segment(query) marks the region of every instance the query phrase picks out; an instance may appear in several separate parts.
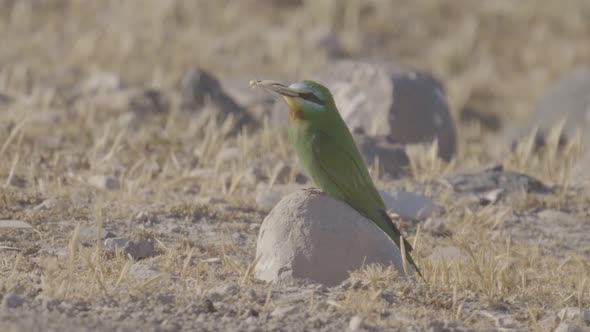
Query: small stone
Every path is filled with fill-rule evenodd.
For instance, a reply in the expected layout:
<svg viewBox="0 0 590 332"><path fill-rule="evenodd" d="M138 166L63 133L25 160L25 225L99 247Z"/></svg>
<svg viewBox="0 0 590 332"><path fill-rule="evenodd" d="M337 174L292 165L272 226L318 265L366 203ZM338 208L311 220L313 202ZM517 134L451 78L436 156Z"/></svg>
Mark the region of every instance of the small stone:
<svg viewBox="0 0 590 332"><path fill-rule="evenodd" d="M10 179L9 184L14 187L16 188L23 189L25 188L27 184L27 180L23 177L17 175L13 175Z"/></svg>
<svg viewBox="0 0 590 332"><path fill-rule="evenodd" d="M349 273L367 264L378 263L388 266L392 265L403 274L402 260L399 250L383 231L344 202L332 198L316 190L309 189L296 191L281 200L264 220L260 229L256 251L256 257L260 257L255 268L256 277L265 281L288 282L296 280L309 281L327 286L335 286L348 278ZM408 274L414 272L410 268Z"/></svg>
<svg viewBox="0 0 590 332"><path fill-rule="evenodd" d="M437 262L446 261L444 262L449 263L452 261L462 260L465 259L465 256L459 248L452 246L438 246L433 249L433 252L430 257L431 261Z"/></svg>
<svg viewBox="0 0 590 332"><path fill-rule="evenodd" d="M499 188L490 191L481 195L480 200L480 204L485 206L488 205L497 203L502 196L503 196L504 190L505 189Z"/></svg>
<svg viewBox="0 0 590 332"><path fill-rule="evenodd" d="M427 220L424 224L423 228L426 232L427 231L436 236L449 236L453 233L446 227L445 222L442 218L432 218Z"/></svg>
<svg viewBox="0 0 590 332"><path fill-rule="evenodd" d="M428 329L429 332L457 332L470 331L461 326L459 322L451 320L442 321L438 320L437 320L430 322Z"/></svg>
<svg viewBox="0 0 590 332"><path fill-rule="evenodd" d="M273 310L270 315L273 317L281 319L286 316L296 313L298 310L297 306L293 305L294 306L289 306L279 307Z"/></svg>
<svg viewBox="0 0 590 332"><path fill-rule="evenodd" d="M98 232L97 225L84 225L80 227L79 234L79 238L81 242L90 245L97 242L97 234ZM107 238L111 238L115 237L112 233L108 232L101 228L101 241Z"/></svg>
<svg viewBox="0 0 590 332"><path fill-rule="evenodd" d="M113 191L119 189L119 180L117 177L108 175L94 175L90 177L87 179L88 183L96 188L103 190Z"/></svg>
<svg viewBox="0 0 590 332"><path fill-rule="evenodd" d="M498 328L516 328L518 325L517 321L512 317L512 315L500 312L481 310L477 313L492 320Z"/></svg>
<svg viewBox="0 0 590 332"><path fill-rule="evenodd" d="M114 238L108 238L104 241L105 249L111 251L117 250L115 249L118 248L122 251L125 247L126 248L130 241L129 239L121 237L118 237Z"/></svg>
<svg viewBox="0 0 590 332"><path fill-rule="evenodd" d="M136 240L132 240L125 238L120 237L118 238L107 238L104 243L106 250L111 251L115 251L117 247L118 249L131 256L134 260L155 256L158 254L155 248L153 239L144 238Z"/></svg>
<svg viewBox="0 0 590 332"><path fill-rule="evenodd" d="M131 96L129 100L129 109L137 116L145 116L150 114L163 113L167 112L170 106L170 102L165 94L157 90L153 89L148 89L139 91Z"/></svg>
<svg viewBox="0 0 590 332"><path fill-rule="evenodd" d="M54 198L49 198L47 199L46 199L42 202L34 207L33 210L35 211L39 211L47 209L51 209L55 207L57 204L57 200Z"/></svg>
<svg viewBox="0 0 590 332"><path fill-rule="evenodd" d="M412 220L423 220L429 217L434 210L435 206L434 202L430 198L418 193L402 191L395 191L391 193L380 191L381 196L388 210L392 210L402 218Z"/></svg>
<svg viewBox="0 0 590 332"><path fill-rule="evenodd" d="M0 228L12 228L29 229L33 229L32 225L27 222L19 220L7 219L2 219L4 220L0 220Z"/></svg>
<svg viewBox="0 0 590 332"><path fill-rule="evenodd" d="M525 174L515 172L505 171L501 163L484 168L481 170L468 173L457 173L449 175L447 179L456 192L466 192L479 193L488 192L497 189L502 189L506 193L513 193L523 190L529 193L549 193L551 190L540 181Z"/></svg>
<svg viewBox="0 0 590 332"><path fill-rule="evenodd" d="M15 100L15 98L8 95L0 92L0 104L10 104L14 102Z"/></svg>
<svg viewBox="0 0 590 332"><path fill-rule="evenodd" d="M129 275L139 280L148 280L154 278L162 273L160 267L156 263L147 261L148 262L134 262L131 266L129 270Z"/></svg>
<svg viewBox="0 0 590 332"><path fill-rule="evenodd" d="M349 331L354 332L358 331L361 327L363 322L363 320L361 317L357 316L354 316L350 319L349 324Z"/></svg>
<svg viewBox="0 0 590 332"><path fill-rule="evenodd" d="M234 284L230 283L218 286L211 289L207 292L207 295L211 300L216 301L220 301L224 299L225 297L235 295L238 291L238 286Z"/></svg>
<svg viewBox="0 0 590 332"><path fill-rule="evenodd" d="M223 149L217 154L216 160L217 164L220 164L240 160L242 157L242 153L240 149L236 147L228 147Z"/></svg>
<svg viewBox="0 0 590 332"><path fill-rule="evenodd" d="M77 94L93 94L110 92L118 90L123 88L124 84L118 75L114 73L110 72L96 72L89 77L77 87Z"/></svg>
<svg viewBox="0 0 590 332"><path fill-rule="evenodd" d="M20 295L13 293L7 293L9 294L5 294L0 305L0 308L11 309L17 308L21 306L25 303L25 298Z"/></svg>

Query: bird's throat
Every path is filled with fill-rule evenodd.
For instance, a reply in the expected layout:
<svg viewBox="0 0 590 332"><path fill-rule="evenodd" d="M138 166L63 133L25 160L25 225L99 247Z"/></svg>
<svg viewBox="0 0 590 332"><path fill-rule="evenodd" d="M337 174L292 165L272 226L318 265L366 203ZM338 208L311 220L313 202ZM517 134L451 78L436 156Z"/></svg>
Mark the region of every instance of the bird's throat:
<svg viewBox="0 0 590 332"><path fill-rule="evenodd" d="M285 97L284 99L289 108L289 120L293 121L298 120L302 120L303 118L303 113L299 107L291 98Z"/></svg>

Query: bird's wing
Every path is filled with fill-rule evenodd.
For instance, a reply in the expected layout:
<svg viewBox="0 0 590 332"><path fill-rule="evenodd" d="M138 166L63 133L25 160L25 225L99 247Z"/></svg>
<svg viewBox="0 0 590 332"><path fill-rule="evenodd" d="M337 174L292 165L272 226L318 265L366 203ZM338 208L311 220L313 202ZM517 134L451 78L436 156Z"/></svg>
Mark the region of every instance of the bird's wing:
<svg viewBox="0 0 590 332"><path fill-rule="evenodd" d="M391 219L387 214L382 200L372 181L358 150L351 139L348 143L353 145L346 149L341 144L348 142L339 142L322 130L318 130L313 133L312 144L312 150L314 162L317 167L317 171L322 173L323 183L315 183L322 187L328 188L320 188L332 195L344 200L355 209L370 219L387 234L401 250L400 240L404 240L405 254L406 258L420 276L423 276L410 254L413 248L402 235Z"/></svg>
<svg viewBox="0 0 590 332"><path fill-rule="evenodd" d="M348 142L350 146L344 147L347 142L340 142L322 130L316 130L313 135L312 140L312 147L313 159L318 169L330 183L327 183L339 191L339 195L356 209L359 210L359 206L353 206L357 204L370 203L377 207L384 208L384 204L371 179L367 169L352 139ZM366 214L368 211L360 211ZM321 188L325 190L328 188Z"/></svg>

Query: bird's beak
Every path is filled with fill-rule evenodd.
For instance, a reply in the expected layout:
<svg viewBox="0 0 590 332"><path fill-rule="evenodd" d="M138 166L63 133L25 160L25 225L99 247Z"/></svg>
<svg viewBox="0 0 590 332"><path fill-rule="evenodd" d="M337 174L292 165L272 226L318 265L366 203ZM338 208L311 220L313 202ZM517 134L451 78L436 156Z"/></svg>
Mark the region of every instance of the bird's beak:
<svg viewBox="0 0 590 332"><path fill-rule="evenodd" d="M288 98L299 97L300 93L298 90L291 88L285 84L278 81L268 80L262 80L260 81L251 81L249 86L256 87L260 87L265 89L276 93Z"/></svg>

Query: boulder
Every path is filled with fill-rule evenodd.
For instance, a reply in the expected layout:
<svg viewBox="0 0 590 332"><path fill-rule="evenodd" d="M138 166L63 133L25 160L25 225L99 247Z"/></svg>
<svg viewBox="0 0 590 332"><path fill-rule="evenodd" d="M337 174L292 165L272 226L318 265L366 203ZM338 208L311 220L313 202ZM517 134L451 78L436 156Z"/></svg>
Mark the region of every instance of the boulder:
<svg viewBox="0 0 590 332"><path fill-rule="evenodd" d="M379 163L379 171L381 174L385 174L393 179L401 178L409 172L410 160L403 146L392 142L383 136L369 136L357 131L354 135L354 138L358 148L366 164L373 167L376 160L378 159Z"/></svg>
<svg viewBox="0 0 590 332"><path fill-rule="evenodd" d="M507 136L515 142L529 136L534 129L538 129L535 142L537 147L545 146L546 136L550 130L564 121L564 124L559 142L562 145L579 131L585 141L590 141L590 66L581 66L575 68L563 76L550 86L547 90L539 99L536 106L535 111L525 123L525 125L520 125L513 127L508 130Z"/></svg>
<svg viewBox="0 0 590 332"><path fill-rule="evenodd" d="M383 231L344 202L332 198L314 189L297 190L281 200L264 220L260 229L256 252L258 259L254 274L261 280L276 282L306 281L331 286L337 285L346 279L350 273L366 264L377 263L385 265L392 265L402 274L403 269L400 251ZM412 274L411 266L407 265L408 274Z"/></svg>
<svg viewBox="0 0 590 332"><path fill-rule="evenodd" d="M188 111L196 111L202 109L207 103L217 112L219 121L223 121L228 116L232 115L235 121L233 131L238 131L241 127L250 123L253 121L252 116L226 92L217 78L207 71L197 68L193 68L184 75L180 82L180 90L181 108Z"/></svg>
<svg viewBox="0 0 590 332"><path fill-rule="evenodd" d="M362 128L368 135L384 135L393 141L403 144L429 143L437 139L439 146L439 157L448 161L455 155L457 147L455 126L446 101L442 85L430 74L395 64L373 63L342 60L333 62L325 66L318 76L317 80L328 87L332 92L339 110L351 130Z"/></svg>

